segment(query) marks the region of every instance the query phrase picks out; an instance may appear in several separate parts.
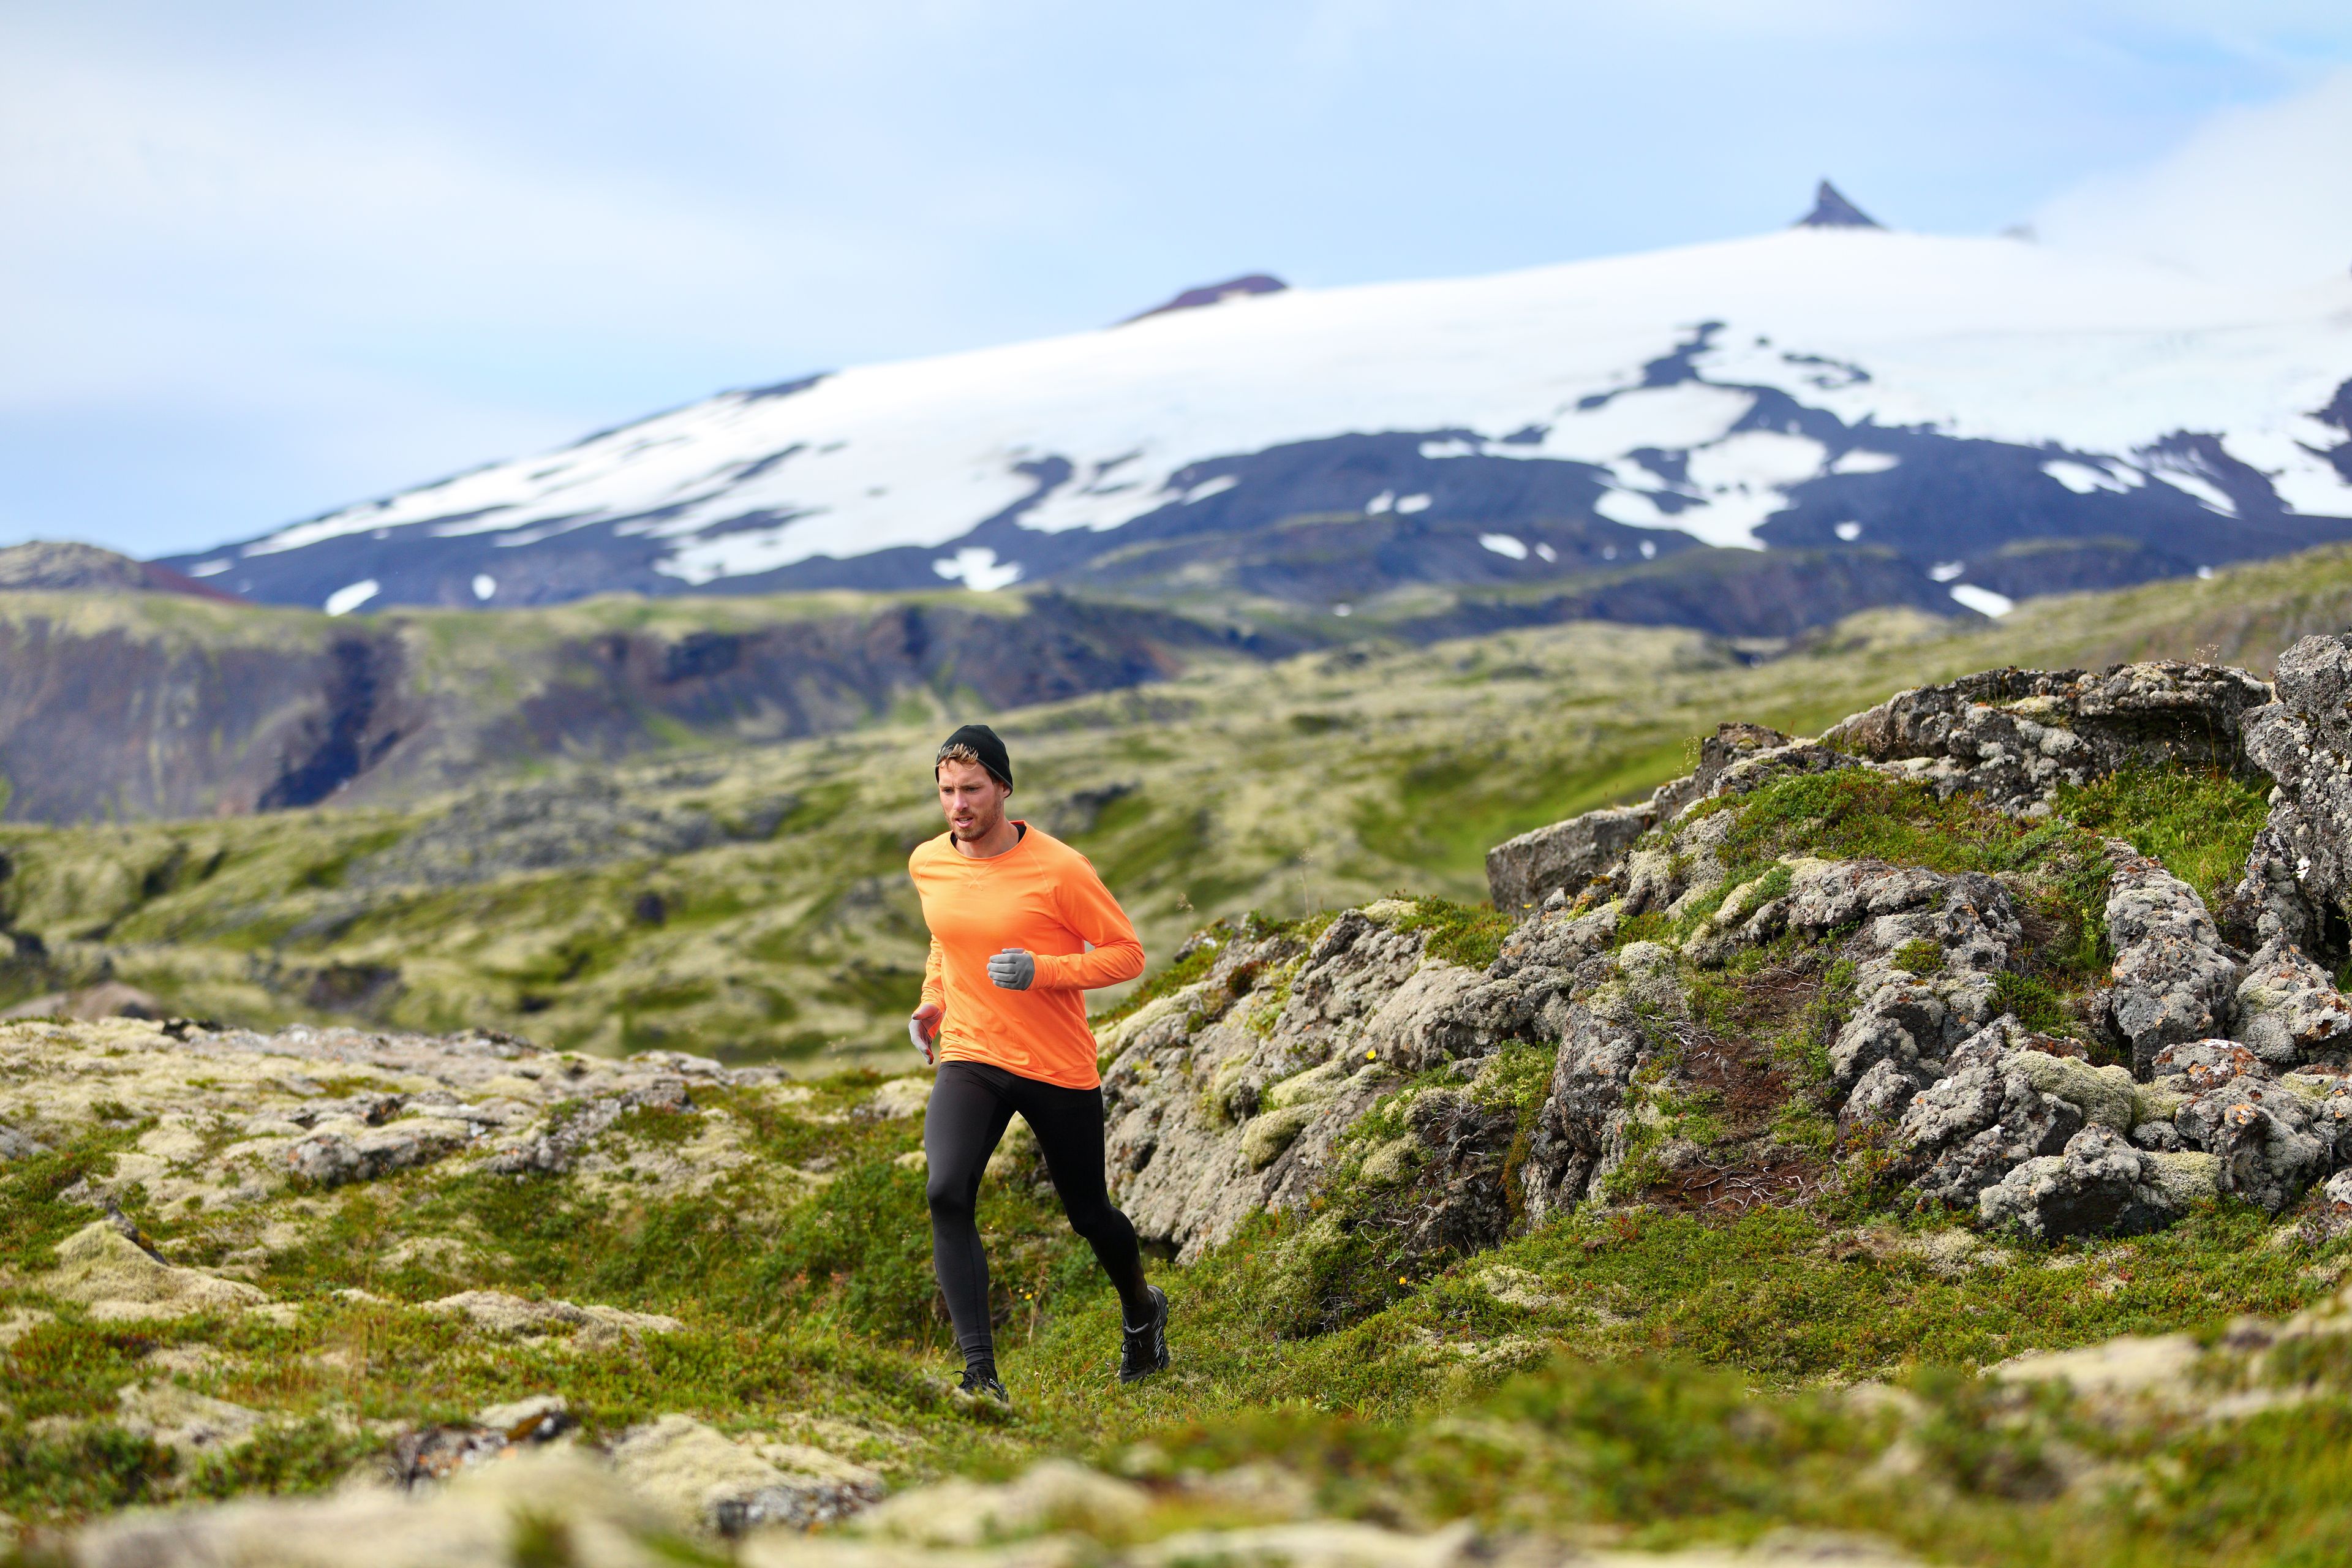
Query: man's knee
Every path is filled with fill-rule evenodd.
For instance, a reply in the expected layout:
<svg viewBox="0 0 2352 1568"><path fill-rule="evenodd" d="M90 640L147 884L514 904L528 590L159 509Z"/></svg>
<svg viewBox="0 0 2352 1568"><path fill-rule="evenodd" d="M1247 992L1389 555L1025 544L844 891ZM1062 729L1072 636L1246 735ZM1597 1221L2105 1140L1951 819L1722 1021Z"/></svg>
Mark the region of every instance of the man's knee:
<svg viewBox="0 0 2352 1568"><path fill-rule="evenodd" d="M1067 1220L1073 1231L1082 1238L1090 1241L1116 1237L1122 1232L1131 1228L1121 1212L1106 1197L1066 1207Z"/></svg>
<svg viewBox="0 0 2352 1568"><path fill-rule="evenodd" d="M927 1184L927 1203L933 1221L969 1222L973 1218L976 1211L976 1195L966 1184L935 1176Z"/></svg>

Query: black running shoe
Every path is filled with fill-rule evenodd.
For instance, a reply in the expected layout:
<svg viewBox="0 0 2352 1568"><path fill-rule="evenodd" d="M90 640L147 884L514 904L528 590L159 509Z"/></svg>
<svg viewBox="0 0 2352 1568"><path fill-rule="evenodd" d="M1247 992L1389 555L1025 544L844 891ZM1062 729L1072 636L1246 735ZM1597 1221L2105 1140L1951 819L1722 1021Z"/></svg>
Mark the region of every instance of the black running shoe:
<svg viewBox="0 0 2352 1568"><path fill-rule="evenodd" d="M990 1401L1009 1410L1010 1405L1009 1395L1003 1384L992 1370L986 1373L967 1369L956 1392L961 1396L975 1401Z"/></svg>
<svg viewBox="0 0 2352 1568"><path fill-rule="evenodd" d="M1154 1304L1154 1317L1147 1326L1125 1329L1119 1378L1122 1383L1135 1382L1167 1368L1171 1362L1166 1335L1170 1309L1166 1296L1157 1286L1148 1287Z"/></svg>

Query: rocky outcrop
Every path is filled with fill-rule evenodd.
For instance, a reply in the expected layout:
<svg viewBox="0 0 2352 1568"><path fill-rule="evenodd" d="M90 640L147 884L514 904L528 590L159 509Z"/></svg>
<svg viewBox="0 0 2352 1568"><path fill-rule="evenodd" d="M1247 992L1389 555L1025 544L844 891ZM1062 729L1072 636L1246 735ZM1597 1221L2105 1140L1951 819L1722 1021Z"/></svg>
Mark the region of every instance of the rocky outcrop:
<svg viewBox="0 0 2352 1568"><path fill-rule="evenodd" d="M2137 1235L2161 1228L2181 1216L2197 1195L2210 1195L2212 1188L2200 1168L2187 1164L2194 1156L2153 1154L2138 1149L2109 1127L2091 1126L2073 1135L2060 1152L2024 1160L1979 1196L1980 1214L1988 1226L2013 1225L2036 1239L2047 1241L2090 1235Z"/></svg>
<svg viewBox="0 0 2352 1568"><path fill-rule="evenodd" d="M2352 1005L2290 934L2316 928L2309 901L2250 959L2225 941L2197 889L2127 844L2108 840L2105 933L2115 952L2111 979L2087 1018L2132 1064L2094 1068L2077 1041L2032 1033L2004 1010L2004 977L2033 959L2017 901L1997 879L1794 856L1734 880L1723 857L1735 813L1697 804L1739 796L1791 773L1862 767L2018 814L2045 814L2058 791L2131 765L2219 767L2245 774L2286 757L2313 775L2301 795L2282 784L2269 837L2284 844L2328 797L2311 712L2352 694L2345 646L2313 638L2282 667L2280 699L2245 672L2201 664L2139 664L2090 672L1992 671L1897 696L1807 742L1753 726L1727 726L1703 748L1700 767L1637 805L1588 814L1496 846L1487 864L1497 907L1528 914L1486 978L1449 977L1445 1045L1394 1058L1401 1068L1476 1055L1483 1034L1553 1047L1553 1074L1518 1176L1529 1218L1608 1197L1637 1154L1653 1185L1709 1158L1678 1142L1676 1105L1722 1096L1685 1069L1704 1034L1683 1002L1682 971L1717 969L1778 943L1839 954L1835 1032L1823 1039L1819 1090L1842 1149L1879 1147L1914 1198L2049 1237L2168 1224L2200 1195L2232 1194L2277 1212L2338 1165L2337 1119L2352 1110L2325 1070L2352 1062ZM1633 918L1667 921L1675 940L1607 952L1616 926ZM2303 900L2299 881L2311 858L2270 867ZM2182 1052L2207 1052L2192 1088Z"/></svg>
<svg viewBox="0 0 2352 1568"><path fill-rule="evenodd" d="M2304 637L2279 657L2275 673L2275 700L2245 715L2245 751L2276 783L2268 820L2256 840L2242 879L2231 900L2233 916L2260 940L2280 939L2309 948L2343 948L2347 910L2352 910L2352 634Z"/></svg>
<svg viewBox="0 0 2352 1568"><path fill-rule="evenodd" d="M2081 785L2132 763L2247 769L2248 754L2241 738L2241 719L2271 699L2270 687L2242 669L2220 666L2149 661L2096 671L1989 670L1947 685L1905 691L1825 731L1821 742L1932 782L1941 795L1963 791L2006 808L2029 806L2063 784Z"/></svg>
<svg viewBox="0 0 2352 1568"><path fill-rule="evenodd" d="M1780 753L1791 743L1790 737L1768 727L1742 722L1726 722L1702 742L1695 773L1658 786L1647 800L1633 805L1601 808L1523 834L1488 850L1486 860L1491 903L1499 910L1520 913L1533 909L1555 891L1572 895L1619 863L1642 835L1709 793L1738 765L1765 752Z"/></svg>
<svg viewBox="0 0 2352 1568"><path fill-rule="evenodd" d="M2182 1192L2231 1193L2276 1210L2335 1167L2327 1069L2352 1064L2352 1006L2305 943L2340 940L2352 803L2341 782L2352 766L2352 637L2305 639L2280 661L2277 692L2242 670L2194 664L2138 664L2097 672L2000 670L1900 694L1805 742L1752 730L1647 801L1526 834L1489 856L1499 908L1543 903L1532 931L1564 913L1606 905L1622 917L1715 908L1679 945L1685 961L1713 965L1788 931L1813 942L1843 922L1854 926L1853 1005L1826 1055L1841 1140L1887 1142L1922 1201L1969 1204L2035 1161L2060 1161L2086 1129L2132 1140L2159 1163L2166 1203L2116 1208L2119 1225L2180 1212ZM2226 917L2264 940L2252 959L2227 941L2196 889L2126 844L2111 840L2105 930L2116 957L2094 1021L2133 1064L2093 1074L2070 1043L2033 1039L1994 1005L1992 980L2023 956L2021 926L1997 886L1951 895L1928 873L1791 860L1726 895L1720 848L1728 815L1690 816L1696 801L1743 793L1786 773L1841 765L1825 755L2024 815L2047 812L2057 791L2131 765L2212 767L2278 779L2270 818ZM1549 1116L1532 1166L1574 1180L1607 1158L1597 1129L1640 1056L1630 1034L1586 1007L1575 1015L1561 1058L1560 1104L1594 1106L1581 1120ZM2084 1147L2071 1166L2035 1166L2000 1201L2002 1216L2059 1235L2095 1201L2022 1200L2016 1192L2114 1191L2124 1162ZM2218 1040L2253 1066L2180 1097L2166 1053ZM2304 1086L2259 1088L2265 1073ZM2137 1100L2131 1079L2156 1085Z"/></svg>
<svg viewBox="0 0 2352 1568"><path fill-rule="evenodd" d="M2077 1024L2130 1057L2130 1066L2093 1067L2080 1040L2029 1030L2006 1002L2038 961L2016 891L1993 876L1803 855L1732 868L1738 799L1787 776L1858 768L2028 816L2047 812L2057 791L2128 765L2250 767L2236 726L2269 692L2243 671L2150 663L2098 673L1998 671L1899 696L1810 742L1729 724L1703 746L1699 767L1636 805L1591 814L1496 847L1488 861L1498 906L1526 913L1485 973L1425 959L1408 904L1345 912L1315 938L1239 939L1203 981L1146 1009L1106 1038L1123 1197L1190 1256L1262 1207L1304 1209L1329 1186L1358 1125L1417 1075L1453 1069L1466 1079L1514 1045L1550 1052L1550 1075L1510 1182L1517 1215L1468 1202L1507 1132L1419 1089L1399 1130L1360 1169L1447 1172L1416 1200L1455 1216L1432 1232L1457 1250L1507 1224L1635 1196L1707 1205L1736 1190L1753 1201L1800 1194L1823 1172L1821 1155L1781 1142L1759 1106L1811 1103L1834 1124L1834 1159L1869 1150L1914 1201L2048 1237L2168 1225L2201 1196L2236 1195L2276 1213L2352 1155L2336 1139L2352 1103L2307 1070L2352 1058L2352 1005L2292 942L2275 939L2251 961L2224 941L2195 888L2118 839L2082 851L2093 875L2104 855L2112 974ZM1706 1021L1687 999L1699 976L1763 967L1825 1019L1810 1086L1749 1035ZM1615 945L1627 921L1648 921L1664 938ZM2242 1069L2189 1057L2220 1040Z"/></svg>
<svg viewBox="0 0 2352 1568"><path fill-rule="evenodd" d="M2105 1005L2114 1031L2129 1047L2136 1074L2147 1077L2157 1053L2168 1045L2228 1034L2242 965L2221 941L2202 900L2192 888L2126 844L2111 840L2107 847L2114 864L2105 913L2110 942L2116 954Z"/></svg>
<svg viewBox="0 0 2352 1568"><path fill-rule="evenodd" d="M2316 1063L2344 1066L2352 1061L2352 1003L2336 989L2332 977L2284 937L2273 936L2248 963L2235 995L2236 1037L2273 1070L2287 1071L2297 1066Z"/></svg>

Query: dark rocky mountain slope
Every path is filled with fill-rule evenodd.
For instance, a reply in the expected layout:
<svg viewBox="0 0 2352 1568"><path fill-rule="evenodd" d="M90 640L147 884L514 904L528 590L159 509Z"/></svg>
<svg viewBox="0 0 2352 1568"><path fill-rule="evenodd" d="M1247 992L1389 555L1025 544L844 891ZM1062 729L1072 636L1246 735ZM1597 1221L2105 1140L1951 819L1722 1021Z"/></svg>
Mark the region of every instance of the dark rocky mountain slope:
<svg viewBox="0 0 2352 1568"><path fill-rule="evenodd" d="M1105 607L1051 594L980 601L757 600L667 610L620 600L510 618L416 614L356 619L165 598L0 594L0 766L11 819L54 822L219 815L385 798L560 757L616 758L683 742L770 741L827 733L915 708L996 710L1156 680L1199 658L1288 650L1283 637L1218 632L1171 615Z"/></svg>

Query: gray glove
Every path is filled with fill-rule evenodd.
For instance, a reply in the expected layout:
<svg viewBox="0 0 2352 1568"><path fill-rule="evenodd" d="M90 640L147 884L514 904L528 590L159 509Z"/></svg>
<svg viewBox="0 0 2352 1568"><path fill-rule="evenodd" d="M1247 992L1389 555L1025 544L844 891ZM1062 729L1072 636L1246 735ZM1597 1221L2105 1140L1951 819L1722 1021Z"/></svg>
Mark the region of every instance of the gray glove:
<svg viewBox="0 0 2352 1568"><path fill-rule="evenodd" d="M1008 948L991 957L988 962L988 970L991 980L997 987L1023 991L1030 989L1035 980L1036 969L1034 956L1025 950Z"/></svg>

